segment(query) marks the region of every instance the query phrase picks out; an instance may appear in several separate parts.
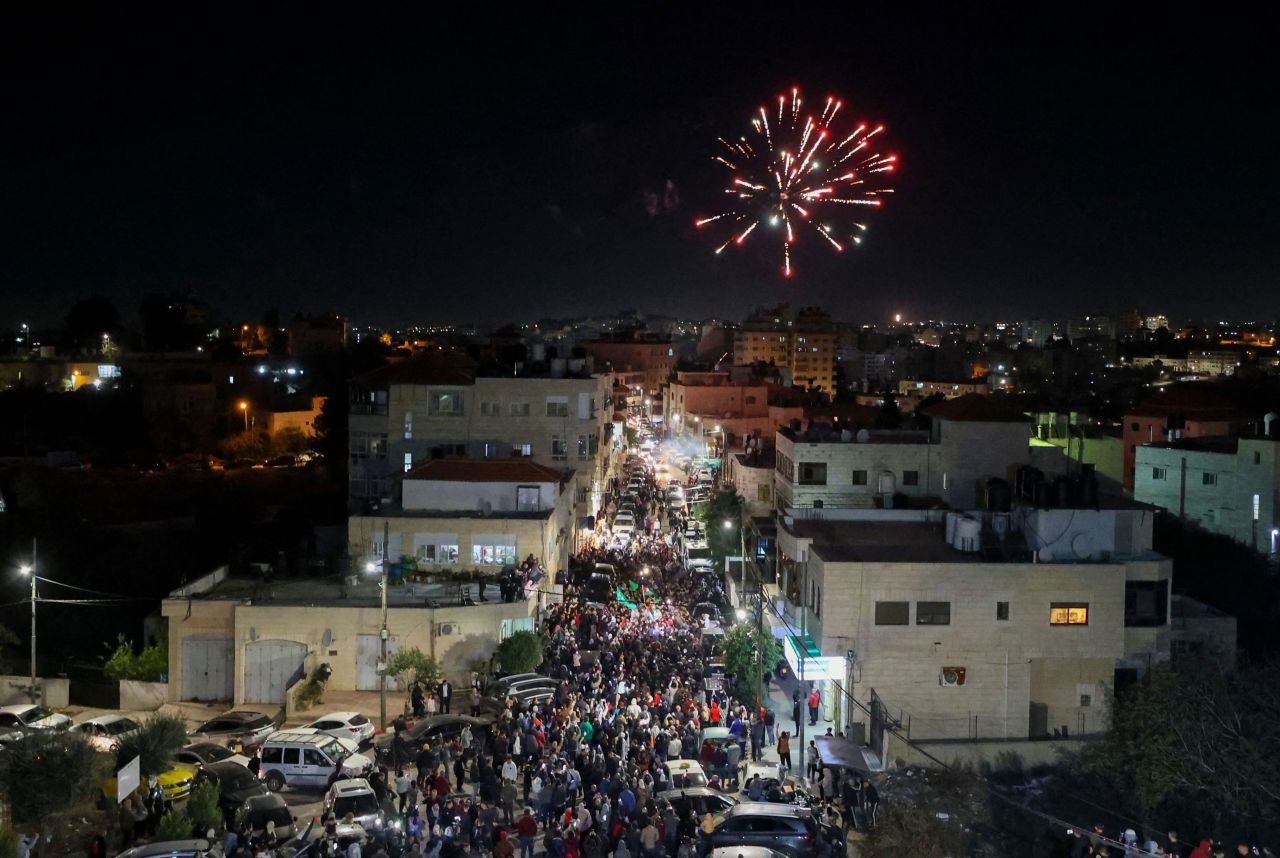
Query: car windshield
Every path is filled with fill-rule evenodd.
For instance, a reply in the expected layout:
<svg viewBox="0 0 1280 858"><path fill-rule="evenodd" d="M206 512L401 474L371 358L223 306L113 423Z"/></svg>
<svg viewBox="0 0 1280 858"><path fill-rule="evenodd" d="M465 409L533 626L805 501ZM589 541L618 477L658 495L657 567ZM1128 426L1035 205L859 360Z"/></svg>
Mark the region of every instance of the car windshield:
<svg viewBox="0 0 1280 858"><path fill-rule="evenodd" d="M328 736L328 742L317 743L317 747L333 760L340 762L346 759L350 754L346 747L335 738Z"/></svg>
<svg viewBox="0 0 1280 858"><path fill-rule="evenodd" d="M335 801L333 811L335 816L340 819L347 813L351 813L356 817L378 813L378 805L375 796L371 793L337 797Z"/></svg>
<svg viewBox="0 0 1280 858"><path fill-rule="evenodd" d="M22 715L22 720L28 723L45 719L53 715L53 712L41 706L33 706Z"/></svg>
<svg viewBox="0 0 1280 858"><path fill-rule="evenodd" d="M361 714L357 714L349 719L349 724L353 726L362 726L369 723L369 720Z"/></svg>
<svg viewBox="0 0 1280 858"><path fill-rule="evenodd" d="M712 819L715 828L718 830L728 817L730 808L726 808L713 814Z"/></svg>
<svg viewBox="0 0 1280 858"><path fill-rule="evenodd" d="M708 559L712 556L709 548L693 548L689 550L688 555L689 559Z"/></svg>
<svg viewBox="0 0 1280 858"><path fill-rule="evenodd" d="M215 744L210 743L192 746L189 750L195 755L206 762L219 762L230 758L235 755L231 750Z"/></svg>

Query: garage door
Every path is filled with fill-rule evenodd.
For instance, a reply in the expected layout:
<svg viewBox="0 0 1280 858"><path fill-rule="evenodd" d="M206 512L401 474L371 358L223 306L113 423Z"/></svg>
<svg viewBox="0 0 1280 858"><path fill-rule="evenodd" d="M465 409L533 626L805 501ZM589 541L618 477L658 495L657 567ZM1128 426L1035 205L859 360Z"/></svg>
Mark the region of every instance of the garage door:
<svg viewBox="0 0 1280 858"><path fill-rule="evenodd" d="M356 674L356 690L379 690L379 678L377 670L377 665L380 655L380 640L377 634L368 635L364 634L357 636ZM390 658L398 651L398 644L395 637L391 637L388 641L388 654ZM389 685L394 688L394 680L390 680Z"/></svg>
<svg viewBox="0 0 1280 858"><path fill-rule="evenodd" d="M274 640L248 644L245 649L244 702L282 704L290 681L301 671L307 648L305 644L289 641Z"/></svg>
<svg viewBox="0 0 1280 858"><path fill-rule="evenodd" d="M181 699L196 701L230 701L233 694L233 679L230 638L197 638L183 640L182 655Z"/></svg>

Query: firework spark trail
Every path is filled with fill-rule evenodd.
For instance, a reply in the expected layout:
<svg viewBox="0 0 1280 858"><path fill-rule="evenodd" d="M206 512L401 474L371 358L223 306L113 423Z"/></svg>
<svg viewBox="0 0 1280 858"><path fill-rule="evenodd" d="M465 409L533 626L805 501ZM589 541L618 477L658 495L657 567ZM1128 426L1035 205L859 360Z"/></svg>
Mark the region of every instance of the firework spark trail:
<svg viewBox="0 0 1280 858"><path fill-rule="evenodd" d="M717 155L712 158L731 171L731 180L725 190L728 207L721 213L694 221L697 228L723 219L735 221L734 233L716 248L717 255L732 245L742 245L759 226L778 231L783 247L783 274L789 277L794 273L791 246L804 246L799 237L810 228L837 252L843 252L850 242L860 244L868 225L848 222L843 212L826 204L879 207L883 202L877 195L893 192L885 185L897 168L898 156L870 150L870 141L885 130L884 126L859 123L848 134L837 134L832 125L844 103L831 95L818 110L804 111L800 88L779 95L776 118L762 105L749 119L749 134L734 143L723 137L716 138L728 151L728 157ZM800 219L793 224L792 210Z"/></svg>

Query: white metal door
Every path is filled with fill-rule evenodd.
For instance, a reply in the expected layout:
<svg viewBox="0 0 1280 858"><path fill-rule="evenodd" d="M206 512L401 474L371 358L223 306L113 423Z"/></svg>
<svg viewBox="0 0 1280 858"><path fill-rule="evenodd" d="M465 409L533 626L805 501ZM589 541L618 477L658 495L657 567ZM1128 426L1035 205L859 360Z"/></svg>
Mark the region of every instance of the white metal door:
<svg viewBox="0 0 1280 858"><path fill-rule="evenodd" d="M377 668L380 655L380 642L378 634L362 634L357 636L356 675L356 690L379 690L379 679ZM398 649L398 644L395 637L391 637L388 641L388 657L394 656Z"/></svg>
<svg viewBox="0 0 1280 858"><path fill-rule="evenodd" d="M227 638L197 638L184 640L182 648L182 700L218 701L231 700L233 693L233 674L231 664L231 641Z"/></svg>
<svg viewBox="0 0 1280 858"><path fill-rule="evenodd" d="M307 651L306 644L276 640L248 644L245 649L245 669L244 702L283 704L288 681L299 670Z"/></svg>

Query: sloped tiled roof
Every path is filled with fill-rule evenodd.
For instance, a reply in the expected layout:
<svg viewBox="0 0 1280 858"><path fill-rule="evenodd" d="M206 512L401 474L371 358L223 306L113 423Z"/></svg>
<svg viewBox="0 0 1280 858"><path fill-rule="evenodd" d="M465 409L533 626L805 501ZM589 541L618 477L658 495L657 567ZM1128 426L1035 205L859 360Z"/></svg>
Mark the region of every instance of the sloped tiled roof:
<svg viewBox="0 0 1280 858"><path fill-rule="evenodd" d="M517 482L532 483L561 482L563 472L523 459L488 459L446 458L431 460L414 468L404 475L404 479L459 482Z"/></svg>
<svg viewBox="0 0 1280 858"><path fill-rule="evenodd" d="M961 422L1030 422L1030 418L1022 412L993 397L980 394L973 393L947 399L921 410L927 416Z"/></svg>

